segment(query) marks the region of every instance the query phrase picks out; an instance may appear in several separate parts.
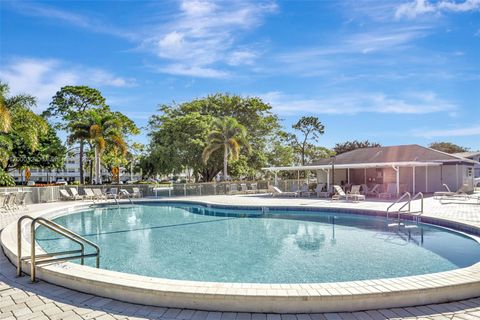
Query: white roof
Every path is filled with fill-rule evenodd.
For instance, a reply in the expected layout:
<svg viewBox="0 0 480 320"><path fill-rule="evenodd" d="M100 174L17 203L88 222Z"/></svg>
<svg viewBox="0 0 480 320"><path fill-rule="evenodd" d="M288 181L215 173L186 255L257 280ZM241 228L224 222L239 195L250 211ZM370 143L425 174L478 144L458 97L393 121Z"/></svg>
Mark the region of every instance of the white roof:
<svg viewBox="0 0 480 320"><path fill-rule="evenodd" d="M409 162L393 162L385 163L387 162L379 163L364 163L342 164L334 165L334 169L352 169L375 168L400 167L418 167L435 166L439 166L443 163L435 162L425 162L411 161ZM294 171L313 170L332 169L332 164L328 164L326 165L305 165L281 167L267 167L261 169L268 171Z"/></svg>

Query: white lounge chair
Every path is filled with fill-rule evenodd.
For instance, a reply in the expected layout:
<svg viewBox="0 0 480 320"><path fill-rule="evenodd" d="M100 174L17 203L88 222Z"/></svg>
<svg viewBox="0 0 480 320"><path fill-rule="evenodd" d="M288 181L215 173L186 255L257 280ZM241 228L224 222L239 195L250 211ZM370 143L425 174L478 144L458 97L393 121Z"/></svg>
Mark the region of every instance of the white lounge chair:
<svg viewBox="0 0 480 320"><path fill-rule="evenodd" d="M326 198L329 196L329 192L325 191L323 191L326 184L324 183L318 183L315 189L315 191L317 195L317 197L321 197Z"/></svg>
<svg viewBox="0 0 480 320"><path fill-rule="evenodd" d="M308 184L306 183L304 183L301 188L298 192L299 192L300 196L308 196L308 197L315 193L310 191L309 188Z"/></svg>
<svg viewBox="0 0 480 320"><path fill-rule="evenodd" d="M118 196L118 188L110 188L105 194L107 199L116 199Z"/></svg>
<svg viewBox="0 0 480 320"><path fill-rule="evenodd" d="M468 197L467 193L470 189L468 185L466 184L462 185L456 192L452 192L448 185L443 183L443 187L447 190L446 191L442 191L434 192L434 199L436 199L448 197Z"/></svg>
<svg viewBox="0 0 480 320"><path fill-rule="evenodd" d="M85 194L84 197L84 199L89 199L94 201L98 198L97 197L93 192L92 189L88 188L84 188L83 190Z"/></svg>
<svg viewBox="0 0 480 320"><path fill-rule="evenodd" d="M258 187L257 183L251 183L250 185L250 189L247 190L247 193L252 194L257 193L258 189Z"/></svg>
<svg viewBox="0 0 480 320"><path fill-rule="evenodd" d="M448 191L442 192L435 192L434 194L434 198L438 199L440 193L440 200L447 199L456 199L467 200L471 197L467 193L471 191L471 186L470 188L468 184L464 184L455 192ZM447 190L450 190L446 184L444 184Z"/></svg>
<svg viewBox="0 0 480 320"><path fill-rule="evenodd" d="M101 200L106 200L107 198L106 194L99 188L96 188L92 189L92 190L96 197L96 199Z"/></svg>
<svg viewBox="0 0 480 320"><path fill-rule="evenodd" d="M298 196L298 192L284 192L277 187L273 186L270 186L269 188L270 194L271 192L272 197L279 196L291 196L296 197Z"/></svg>
<svg viewBox="0 0 480 320"><path fill-rule="evenodd" d="M70 195L66 189L60 189L59 191L61 198L61 199L66 200L76 200L75 197L74 198L71 194Z"/></svg>
<svg viewBox="0 0 480 320"><path fill-rule="evenodd" d="M241 187L241 191L242 193L246 193L248 192L248 188L246 183L241 183L240 186Z"/></svg>
<svg viewBox="0 0 480 320"><path fill-rule="evenodd" d="M230 189L229 193L232 194L237 194L238 192L238 188L237 184L230 184Z"/></svg>
<svg viewBox="0 0 480 320"><path fill-rule="evenodd" d="M132 196L136 198L141 198L143 196L141 190L140 192L140 188L136 187L133 187L132 190Z"/></svg>
<svg viewBox="0 0 480 320"><path fill-rule="evenodd" d="M354 185L350 188L352 189L348 192L347 193L346 199L348 200L352 199L352 201L356 201L365 200L365 195L361 194L360 191L361 185Z"/></svg>
<svg viewBox="0 0 480 320"><path fill-rule="evenodd" d="M343 199L347 199L347 195L341 187L337 185L333 185L333 188L335 193L332 197L331 199L334 200L341 200L343 197Z"/></svg>
<svg viewBox="0 0 480 320"><path fill-rule="evenodd" d="M8 212L8 206L7 206L9 194L7 193L3 193L5 194L0 194L0 212Z"/></svg>
<svg viewBox="0 0 480 320"><path fill-rule="evenodd" d="M77 188L69 188L69 190L75 201L76 200L83 199L84 197L80 195L79 194Z"/></svg>

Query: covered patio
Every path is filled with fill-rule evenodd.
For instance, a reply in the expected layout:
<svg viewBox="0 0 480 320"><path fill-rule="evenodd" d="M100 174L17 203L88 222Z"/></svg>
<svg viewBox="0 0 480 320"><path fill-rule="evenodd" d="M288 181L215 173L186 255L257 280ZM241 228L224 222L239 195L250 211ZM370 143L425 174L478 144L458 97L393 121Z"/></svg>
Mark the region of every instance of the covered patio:
<svg viewBox="0 0 480 320"><path fill-rule="evenodd" d="M300 178L302 172L311 172L315 173L316 183L325 183L328 191L332 190L332 185L359 185L364 184L370 187L376 184L385 185L391 183L396 185L397 194L407 191L414 193L419 192L429 193L439 189L442 185L441 173L442 169L442 164L437 162L420 162L416 161L408 162L370 163L335 164L335 160L333 157L329 164L282 167L272 167L264 168L264 170L271 172L275 175L274 184L279 187L278 173L284 171L295 172L297 176L297 186L310 181L304 178ZM310 175L306 174L303 176L307 177Z"/></svg>

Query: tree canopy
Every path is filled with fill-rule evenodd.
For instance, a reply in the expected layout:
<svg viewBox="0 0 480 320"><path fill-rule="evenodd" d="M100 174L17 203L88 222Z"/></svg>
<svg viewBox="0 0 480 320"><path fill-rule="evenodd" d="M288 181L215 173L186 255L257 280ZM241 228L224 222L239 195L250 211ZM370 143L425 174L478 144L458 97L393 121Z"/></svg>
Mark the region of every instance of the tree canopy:
<svg viewBox="0 0 480 320"><path fill-rule="evenodd" d="M354 150L362 148L379 147L381 147L381 144L375 142L371 142L368 140L361 141L355 140L351 141L347 141L342 143L338 143L334 146L333 150L337 155L340 154Z"/></svg>
<svg viewBox="0 0 480 320"><path fill-rule="evenodd" d="M302 136L292 135L293 146L297 149L300 154L301 165L305 165L307 161L307 155L308 149L312 149L313 144L310 142L318 142L321 134L323 136L325 128L324 125L320 122L318 118L313 116L302 116L296 123L292 125L292 128L296 130L301 132Z"/></svg>
<svg viewBox="0 0 480 320"><path fill-rule="evenodd" d="M434 142L429 145L430 148L447 153L457 153L468 152L470 148L467 148L454 144L450 142Z"/></svg>
<svg viewBox="0 0 480 320"><path fill-rule="evenodd" d="M99 90L85 86L64 86L58 91L52 99L50 106L43 114L46 118L57 118L56 127L66 130L71 134L69 124L83 117L85 112L92 109L106 108L105 99ZM84 155L84 146L86 137L81 135L77 135L74 141L78 142L80 147L79 152L80 164L79 162L80 181L83 185L84 181L83 161Z"/></svg>
<svg viewBox="0 0 480 320"><path fill-rule="evenodd" d="M247 176L252 175L267 163L266 151L269 143L280 129L278 118L270 111L272 107L256 97L243 97L227 94L216 94L181 104L163 105L159 107L160 114L153 116L150 120L150 130L151 142L149 149L151 160L145 159L141 161L145 166L145 170L161 174L167 174L173 172L179 172L187 168L193 169L194 176L203 181L211 181L223 168L223 152L213 152L206 164L202 160L202 154L207 144L208 136L216 118L231 117L246 128L246 138L252 151L243 155L236 161L229 161L228 165L232 174Z"/></svg>
<svg viewBox="0 0 480 320"><path fill-rule="evenodd" d="M39 150L41 137L47 134L49 130L48 124L46 120L33 112L31 108L36 106L36 101L35 97L28 95L19 95L9 96L9 88L7 84L0 82L0 113L4 113L0 117L5 121L0 129L0 167L4 169L15 167L20 164L12 164L16 161L12 157L18 158L18 148L22 149L26 152L31 153Z"/></svg>

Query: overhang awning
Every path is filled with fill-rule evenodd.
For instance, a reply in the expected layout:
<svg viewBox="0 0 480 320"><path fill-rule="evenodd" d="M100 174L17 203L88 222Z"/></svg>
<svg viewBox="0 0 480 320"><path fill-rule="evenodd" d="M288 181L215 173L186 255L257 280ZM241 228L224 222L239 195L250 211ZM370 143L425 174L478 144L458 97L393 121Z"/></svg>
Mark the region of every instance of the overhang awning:
<svg viewBox="0 0 480 320"><path fill-rule="evenodd" d="M377 163L363 163L341 164L334 164L335 169L356 169L379 168L404 167L416 167L437 166L441 166L443 163L435 162L428 162L411 161L407 162L399 162ZM328 164L318 165L288 166L290 167L268 167L262 168L262 170L274 172L277 171L295 171L331 169L332 167L332 163Z"/></svg>

